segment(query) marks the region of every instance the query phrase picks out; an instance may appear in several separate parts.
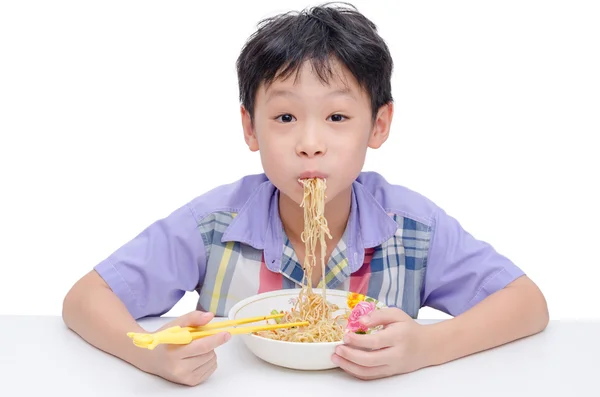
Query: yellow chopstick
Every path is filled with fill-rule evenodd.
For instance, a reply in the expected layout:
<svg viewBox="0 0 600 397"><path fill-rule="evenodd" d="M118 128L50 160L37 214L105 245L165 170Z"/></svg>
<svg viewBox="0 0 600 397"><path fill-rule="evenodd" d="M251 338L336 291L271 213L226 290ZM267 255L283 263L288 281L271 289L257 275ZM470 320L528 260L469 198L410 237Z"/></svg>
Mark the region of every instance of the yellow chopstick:
<svg viewBox="0 0 600 397"><path fill-rule="evenodd" d="M130 332L126 334L133 342L135 346L152 350L157 346L161 344L176 344L181 345L190 343L194 340L223 332L227 332L233 335L250 333L285 328L308 325L307 321L301 322L277 324L242 327L226 327L230 324L236 324L246 323L263 320L267 318L275 318L283 315L274 315L243 319L211 324L211 329L196 330L203 327L184 327L175 326L151 334Z"/></svg>
<svg viewBox="0 0 600 397"><path fill-rule="evenodd" d="M306 321L303 322L299 322L279 324L258 326L241 327L237 328L215 329L208 330L195 332L190 332L193 340L208 336L217 334L223 332L227 332L233 335L240 334L244 334L262 331L284 328L289 328L306 325L310 324Z"/></svg>
<svg viewBox="0 0 600 397"><path fill-rule="evenodd" d="M279 318L284 316L284 313L279 313L277 314L240 319L238 320L232 320L210 323L202 326L192 327L184 327L182 328L191 332L197 332L219 328L249 323L271 319Z"/></svg>

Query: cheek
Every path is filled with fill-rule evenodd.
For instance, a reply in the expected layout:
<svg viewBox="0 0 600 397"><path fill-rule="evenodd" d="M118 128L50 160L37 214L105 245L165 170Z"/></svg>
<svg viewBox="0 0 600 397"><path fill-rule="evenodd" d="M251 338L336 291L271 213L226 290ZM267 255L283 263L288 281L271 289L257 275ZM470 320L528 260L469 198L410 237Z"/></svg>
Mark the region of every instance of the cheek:
<svg viewBox="0 0 600 397"><path fill-rule="evenodd" d="M273 141L264 142L260 148L262 155L265 159L271 162L277 162L284 161L289 157L281 144Z"/></svg>
<svg viewBox="0 0 600 397"><path fill-rule="evenodd" d="M290 141L290 137L287 137L283 134L279 134L272 131L265 131L263 132L257 132L257 137L259 148L265 158L272 159L286 159L289 155L292 145Z"/></svg>
<svg viewBox="0 0 600 397"><path fill-rule="evenodd" d="M345 164L342 166L347 167L354 168L353 165L357 164L359 167L365 157L367 149L367 141L357 137L352 137L348 139L340 139L335 151L340 165Z"/></svg>
<svg viewBox="0 0 600 397"><path fill-rule="evenodd" d="M273 180L279 180L285 173L288 168L292 157L287 153L283 149L282 145L271 139L265 139L261 143L259 139L259 151L263 168L268 177Z"/></svg>
<svg viewBox="0 0 600 397"><path fill-rule="evenodd" d="M271 129L265 124L261 123L257 124L256 135L260 150L266 153L277 152L277 148L281 148L285 142L285 135L279 134Z"/></svg>

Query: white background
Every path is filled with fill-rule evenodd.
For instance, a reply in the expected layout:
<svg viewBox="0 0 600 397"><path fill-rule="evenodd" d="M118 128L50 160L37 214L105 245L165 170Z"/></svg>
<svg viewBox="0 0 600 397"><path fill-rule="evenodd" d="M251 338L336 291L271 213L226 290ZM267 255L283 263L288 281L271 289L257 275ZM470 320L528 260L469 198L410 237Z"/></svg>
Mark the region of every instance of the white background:
<svg viewBox="0 0 600 397"><path fill-rule="evenodd" d="M214 186L236 180L246 173L261 173L259 157L245 148L240 123L235 61L241 47L262 17L317 3L301 1L204 2L196 1L54 1L0 1L0 314L60 314L63 297L76 279L151 223ZM377 24L395 59L393 86L396 108L391 137L382 149L370 152L365 167L431 198L478 238L486 240L517 263L540 285L548 300L552 319L600 318L598 287L599 161L597 137L600 132L600 12L596 1L368 1L353 3ZM178 315L194 309L196 294L188 294L168 315ZM441 313L425 309L421 317L444 317ZM242 162L244 167L233 167L233 160Z"/></svg>

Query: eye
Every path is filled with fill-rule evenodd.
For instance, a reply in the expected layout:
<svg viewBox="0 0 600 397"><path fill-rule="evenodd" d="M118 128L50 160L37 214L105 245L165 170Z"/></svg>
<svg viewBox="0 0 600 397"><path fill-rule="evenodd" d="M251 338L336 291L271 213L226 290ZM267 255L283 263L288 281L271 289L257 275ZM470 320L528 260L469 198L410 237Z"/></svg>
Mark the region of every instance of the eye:
<svg viewBox="0 0 600 397"><path fill-rule="evenodd" d="M283 123L289 123L293 121L294 120L294 116L290 114L283 114L275 118L275 120L278 120Z"/></svg>
<svg viewBox="0 0 600 397"><path fill-rule="evenodd" d="M347 117L340 114L335 114L331 116L330 115L331 121L336 122L340 122L347 118Z"/></svg>

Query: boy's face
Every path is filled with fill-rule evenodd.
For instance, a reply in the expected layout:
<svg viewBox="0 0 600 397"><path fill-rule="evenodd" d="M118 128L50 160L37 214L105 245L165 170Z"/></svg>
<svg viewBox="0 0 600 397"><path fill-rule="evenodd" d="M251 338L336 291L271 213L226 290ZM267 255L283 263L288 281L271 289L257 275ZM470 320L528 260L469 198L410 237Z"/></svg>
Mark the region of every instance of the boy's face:
<svg viewBox="0 0 600 397"><path fill-rule="evenodd" d="M276 81L266 89L263 84L256 94L253 126L247 112L242 107L242 119L246 142L252 151L260 151L262 164L266 175L279 190L299 204L303 196L303 188L298 179L314 176L327 179L327 202L346 191L362 170L367 148L378 148L387 138L393 113L391 104L381 108L375 121L373 122L369 95L359 87L353 76L338 63L334 63L334 75L326 85L315 75L309 62L305 62L296 81L293 73L288 79Z"/></svg>

